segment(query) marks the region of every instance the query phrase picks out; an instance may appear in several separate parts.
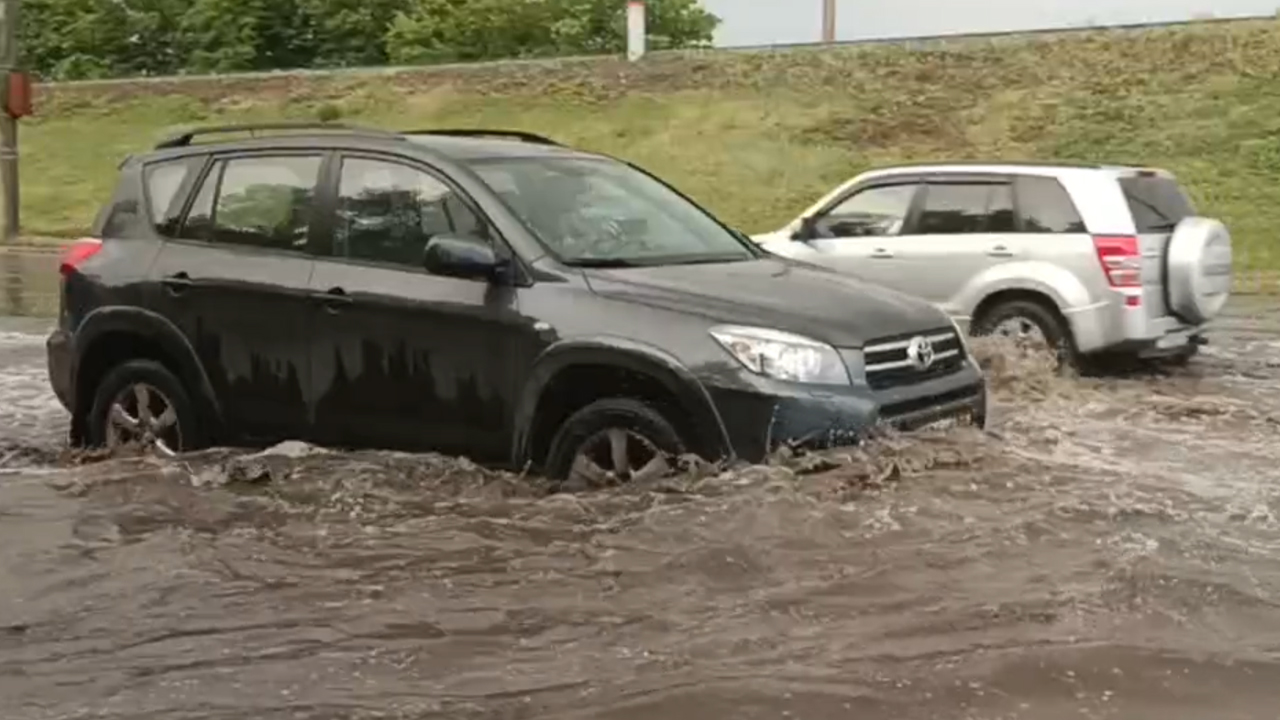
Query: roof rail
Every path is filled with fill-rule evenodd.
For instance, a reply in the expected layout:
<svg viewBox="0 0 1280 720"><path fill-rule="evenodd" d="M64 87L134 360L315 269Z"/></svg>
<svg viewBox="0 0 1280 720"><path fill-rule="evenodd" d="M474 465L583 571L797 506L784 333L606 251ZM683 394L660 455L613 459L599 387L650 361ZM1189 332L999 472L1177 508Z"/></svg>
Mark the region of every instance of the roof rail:
<svg viewBox="0 0 1280 720"><path fill-rule="evenodd" d="M406 135L435 135L465 137L484 137L503 138L544 145L562 147L562 144L550 138L535 133L516 130L486 129L422 129L402 132Z"/></svg>
<svg viewBox="0 0 1280 720"><path fill-rule="evenodd" d="M378 129L327 122L279 122L275 123L261 123L198 127L170 137L156 144L155 150L190 146L196 136L214 134L241 132L255 133L259 131L292 130L329 130L389 137L400 137L399 133Z"/></svg>

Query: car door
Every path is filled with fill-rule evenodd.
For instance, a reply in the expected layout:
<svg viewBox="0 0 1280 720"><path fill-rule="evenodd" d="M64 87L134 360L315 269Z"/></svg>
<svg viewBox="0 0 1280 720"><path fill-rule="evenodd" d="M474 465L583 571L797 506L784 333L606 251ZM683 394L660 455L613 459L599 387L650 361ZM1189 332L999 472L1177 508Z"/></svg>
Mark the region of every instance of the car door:
<svg viewBox="0 0 1280 720"><path fill-rule="evenodd" d="M383 156L351 153L340 157L327 184L332 197L328 246L321 248L310 286L314 299L312 360L314 392L320 397L316 414L317 429L326 442L340 445L440 451L488 462L509 458L517 367L530 361L521 356L519 338L532 327L517 311L517 287L483 281L431 275L424 266L424 247L434 234L491 237L471 202L436 170Z"/></svg>
<svg viewBox="0 0 1280 720"><path fill-rule="evenodd" d="M1018 213L1018 233L1007 237L1006 244L1014 260L1041 263L1069 270L1087 286L1091 294L1103 296L1110 288L1097 257L1093 239L1068 192L1058 179L1049 176L1019 175L1014 181L1015 203Z"/></svg>
<svg viewBox="0 0 1280 720"><path fill-rule="evenodd" d="M213 387L231 440L271 441L307 435L309 420L309 281L315 264L306 249L312 231L316 188L325 157L321 152L217 154L209 162L187 211L157 257L152 272L162 288L156 307L184 333L196 352Z"/></svg>
<svg viewBox="0 0 1280 720"><path fill-rule="evenodd" d="M807 222L798 245L788 248L787 255L819 264L889 287L899 287L908 283L896 250L898 237L910 213L921 184L911 179L893 179L856 187L844 196L836 199L826 208L814 214Z"/></svg>
<svg viewBox="0 0 1280 720"><path fill-rule="evenodd" d="M962 300L966 287L980 274L990 267L1017 259L1013 191L1009 178L980 175L931 177L922 189L900 235L892 241L901 281L896 288L936 303L952 314L962 315L967 311Z"/></svg>

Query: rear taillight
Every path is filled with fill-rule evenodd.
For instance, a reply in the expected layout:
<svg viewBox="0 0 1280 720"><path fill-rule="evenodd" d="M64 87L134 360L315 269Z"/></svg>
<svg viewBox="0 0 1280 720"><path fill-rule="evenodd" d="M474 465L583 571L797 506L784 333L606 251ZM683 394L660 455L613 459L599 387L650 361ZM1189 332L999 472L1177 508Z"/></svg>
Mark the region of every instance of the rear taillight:
<svg viewBox="0 0 1280 720"><path fill-rule="evenodd" d="M1111 286L1115 288L1132 288L1141 287L1142 283L1141 273L1142 265L1139 238L1135 236L1094 236L1093 240L1098 258Z"/></svg>
<svg viewBox="0 0 1280 720"><path fill-rule="evenodd" d="M59 269L60 274L65 277L78 269L80 265L98 253L103 247L101 240L94 238L82 238L72 243L65 248L62 254Z"/></svg>

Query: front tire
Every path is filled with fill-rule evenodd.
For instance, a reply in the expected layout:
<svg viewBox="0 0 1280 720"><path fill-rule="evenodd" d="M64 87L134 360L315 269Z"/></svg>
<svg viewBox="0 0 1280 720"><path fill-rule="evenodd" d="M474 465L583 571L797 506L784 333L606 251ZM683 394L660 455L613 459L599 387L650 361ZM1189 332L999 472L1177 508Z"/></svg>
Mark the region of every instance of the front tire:
<svg viewBox="0 0 1280 720"><path fill-rule="evenodd" d="M203 447L198 416L187 392L178 378L160 363L150 360L138 359L124 362L107 372L97 387L87 421L89 445L115 451L132 445L161 456L171 456Z"/></svg>
<svg viewBox="0 0 1280 720"><path fill-rule="evenodd" d="M577 490L604 487L632 481L649 481L665 476L673 469L673 458L685 452L685 445L673 425L652 407L640 401L626 398L610 398L594 402L573 413L557 431L551 443L544 469L549 478L563 482L564 489Z"/></svg>

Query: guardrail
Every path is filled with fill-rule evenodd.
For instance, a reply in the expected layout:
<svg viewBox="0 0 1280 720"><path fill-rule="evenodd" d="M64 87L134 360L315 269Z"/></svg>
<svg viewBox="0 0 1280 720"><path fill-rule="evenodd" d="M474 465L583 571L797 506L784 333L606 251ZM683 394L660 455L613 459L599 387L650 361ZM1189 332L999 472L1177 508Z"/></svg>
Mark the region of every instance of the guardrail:
<svg viewBox="0 0 1280 720"><path fill-rule="evenodd" d="M58 308L59 277L57 271L59 251L56 247L16 247L0 249L0 315L48 317L56 316ZM1233 293L1240 295L1280 295L1280 269L1251 269L1246 258L1237 258L1238 268L1234 275Z"/></svg>

